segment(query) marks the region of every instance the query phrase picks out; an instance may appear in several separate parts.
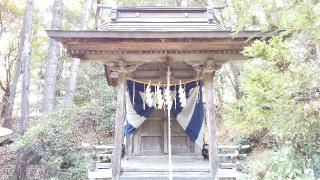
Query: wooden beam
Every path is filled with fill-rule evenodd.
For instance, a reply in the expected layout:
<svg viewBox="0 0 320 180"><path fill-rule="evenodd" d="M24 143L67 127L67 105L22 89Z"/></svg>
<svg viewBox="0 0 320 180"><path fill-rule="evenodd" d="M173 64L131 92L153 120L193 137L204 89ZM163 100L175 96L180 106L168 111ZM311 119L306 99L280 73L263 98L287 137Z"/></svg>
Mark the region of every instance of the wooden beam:
<svg viewBox="0 0 320 180"><path fill-rule="evenodd" d="M109 46L121 46L125 47L133 44L138 45L151 43L160 44L168 44L170 43L179 45L192 44L199 44L218 45L247 45L251 43L244 40L246 39L194 39L189 40L187 39L177 39L172 40L172 39L155 40L154 39L150 40L142 40L144 39L136 40L122 40L96 39L89 39L87 40L75 40L66 42L65 44L69 46L74 45L81 45L85 47Z"/></svg>
<svg viewBox="0 0 320 180"><path fill-rule="evenodd" d="M117 102L116 115L115 124L114 143L114 147L112 155L112 179L114 180L118 180L120 176L121 161L121 157L122 143L124 136L123 127L125 116L125 109L124 111L125 105L125 100L124 102L125 94L125 72L119 72L117 91Z"/></svg>
<svg viewBox="0 0 320 180"><path fill-rule="evenodd" d="M219 165L218 161L219 159L216 138L217 140L216 133L216 119L214 103L214 97L213 92L214 88L213 81L213 77L214 73L208 71L204 73L205 81L205 95L206 103L205 103L207 123L209 132L209 159L210 173L213 179L215 179Z"/></svg>
<svg viewBox="0 0 320 180"><path fill-rule="evenodd" d="M196 39L185 38L181 39L166 39L168 38L162 39L164 38L158 39L127 39L129 38L123 39L115 39L89 38L75 38L67 39L67 41L62 41L67 45L72 45L79 44L88 43L88 45L93 45L99 43L109 44L116 43L126 43L130 42L133 43L152 42L169 42L167 43L174 42L185 42L202 43L215 42L218 44L245 44L249 42L246 42L248 38L241 37L243 38L222 38Z"/></svg>
<svg viewBox="0 0 320 180"><path fill-rule="evenodd" d="M250 43L246 41L241 41L226 39L222 40L215 40L204 42L206 41L200 42L196 41L178 42L171 42L167 41L163 42L132 42L102 41L104 42L91 41L81 42L83 41L69 42L64 45L67 48L74 51L82 50L89 51L138 51L136 52L143 51L180 51L180 50L184 51L213 50L242 50L244 47L249 46Z"/></svg>
<svg viewBox="0 0 320 180"><path fill-rule="evenodd" d="M83 59L83 60L100 62L105 64L110 63L117 63L119 58L126 59L127 62L141 62L143 59L143 62L154 62L165 61L165 59L169 57L169 58L174 60L176 62L180 61L181 62L194 62L196 61L200 63L198 64L202 64L209 59L214 62L218 64L220 63L222 64L231 60L244 60L245 58L242 54L238 53L221 54L213 53L194 54L188 53L184 53L186 54L85 54L85 59Z"/></svg>

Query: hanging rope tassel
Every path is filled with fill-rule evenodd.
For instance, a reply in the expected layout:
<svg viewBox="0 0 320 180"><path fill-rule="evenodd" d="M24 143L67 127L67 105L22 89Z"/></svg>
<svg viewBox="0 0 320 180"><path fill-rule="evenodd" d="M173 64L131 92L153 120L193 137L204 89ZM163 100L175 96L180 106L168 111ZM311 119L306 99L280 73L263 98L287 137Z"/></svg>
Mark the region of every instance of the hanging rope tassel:
<svg viewBox="0 0 320 180"><path fill-rule="evenodd" d="M200 93L201 89L200 86L200 81L197 81L197 85L199 88L199 90L197 94L197 99L196 103L199 103L200 99Z"/></svg>
<svg viewBox="0 0 320 180"><path fill-rule="evenodd" d="M133 93L132 104L134 108L135 102L135 82L133 82Z"/></svg>
<svg viewBox="0 0 320 180"><path fill-rule="evenodd" d="M145 110L145 106L146 104L145 100L146 100L144 95L143 99L144 97L143 104L143 110ZM145 93L146 87L146 86L147 85L143 84L144 88L143 86L144 90Z"/></svg>
<svg viewBox="0 0 320 180"><path fill-rule="evenodd" d="M186 97L185 90L181 82L181 81L180 79L179 92L178 90L181 106L181 107L185 107L186 103Z"/></svg>
<svg viewBox="0 0 320 180"><path fill-rule="evenodd" d="M174 99L175 109L177 109L177 101L176 97L177 85L174 85L174 93L175 91L174 96L175 94Z"/></svg>

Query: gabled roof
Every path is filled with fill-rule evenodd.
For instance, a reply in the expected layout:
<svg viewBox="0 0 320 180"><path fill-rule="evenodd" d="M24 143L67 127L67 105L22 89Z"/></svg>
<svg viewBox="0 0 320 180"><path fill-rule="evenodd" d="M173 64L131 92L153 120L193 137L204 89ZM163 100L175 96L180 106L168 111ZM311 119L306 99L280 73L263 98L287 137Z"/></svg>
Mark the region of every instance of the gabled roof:
<svg viewBox="0 0 320 180"><path fill-rule="evenodd" d="M61 42L68 51L71 56L87 60L115 61L122 58L131 61L149 61L151 57L147 57L143 58L143 56L158 55L158 58L151 58L156 61L163 56L170 56L175 57L172 59L179 59L184 58L187 62L189 56L183 58L183 54L203 54L203 60L200 56L196 59L200 61L210 58L216 57L220 54L237 54L250 44L249 39L261 38L263 35L255 31L248 31L242 32L235 37L233 37L231 31L203 31L199 32L195 31L191 32L185 31L169 31L171 32L157 31L71 31L49 30L47 32L49 37L51 37ZM220 64L231 59L219 57Z"/></svg>
<svg viewBox="0 0 320 180"><path fill-rule="evenodd" d="M202 54L202 57L197 57L198 61L204 61L207 59L218 59L220 64L228 60L233 60L229 58L223 58L218 54L238 54L244 47L250 45L248 39L252 40L258 38L265 36L257 31L246 31L239 33L235 38L231 31L223 29L215 16L212 8L198 7L120 7L111 9L111 13L106 21L100 25L99 30L95 31L73 31L47 30L48 36L53 38L63 43L71 56L89 60L100 60L106 62L114 62L120 59L125 59L130 62L137 61L147 61L151 58L155 61L163 59L163 57L176 59L187 61L191 54Z"/></svg>
<svg viewBox="0 0 320 180"><path fill-rule="evenodd" d="M102 23L97 31L72 31L50 30L47 31L49 37L53 38L62 43L67 50L70 56L84 60L99 61L105 65L108 84L115 85L117 81L111 74L116 73L120 63L124 62L127 68L136 68L143 64L167 61L178 62L184 62L196 69L204 68L207 63L219 67L224 63L231 60L239 60L244 58L240 52L254 40L266 36L266 34L255 31L245 31L233 36L233 32L228 30L223 29L214 15L213 9L207 8L155 7L132 7L128 8L119 8L111 9L111 14L109 19Z"/></svg>

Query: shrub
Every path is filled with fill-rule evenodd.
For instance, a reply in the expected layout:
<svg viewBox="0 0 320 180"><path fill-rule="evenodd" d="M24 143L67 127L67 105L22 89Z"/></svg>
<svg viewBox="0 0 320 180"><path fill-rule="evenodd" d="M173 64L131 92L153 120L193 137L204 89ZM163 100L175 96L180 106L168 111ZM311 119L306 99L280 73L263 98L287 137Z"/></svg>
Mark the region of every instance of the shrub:
<svg viewBox="0 0 320 180"><path fill-rule="evenodd" d="M298 155L292 147L288 146L284 146L276 151L268 151L260 155L256 158L248 163L248 174L241 177L241 179L260 180L260 179L271 180L277 179L278 180L299 179L303 180L308 179L313 179L312 169L308 169L305 165L306 161L303 157Z"/></svg>
<svg viewBox="0 0 320 180"><path fill-rule="evenodd" d="M30 128L25 135L18 140L12 145L13 149L17 150L26 149L30 149L34 152L41 157L41 163L44 165L46 178L51 179L85 179L86 175L86 153L80 149L76 148L76 145L71 142L71 132L70 128L75 119L75 115L76 109L65 110L64 108L58 106L52 113L37 120L37 125Z"/></svg>

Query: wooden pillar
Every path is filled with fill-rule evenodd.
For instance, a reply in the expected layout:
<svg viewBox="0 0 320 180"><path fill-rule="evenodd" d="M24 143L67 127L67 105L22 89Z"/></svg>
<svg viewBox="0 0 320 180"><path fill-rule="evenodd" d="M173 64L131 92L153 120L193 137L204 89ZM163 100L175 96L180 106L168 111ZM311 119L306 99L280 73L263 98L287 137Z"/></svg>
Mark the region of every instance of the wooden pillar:
<svg viewBox="0 0 320 180"><path fill-rule="evenodd" d="M213 78L214 74L212 70L211 72L206 72L204 73L205 83L205 95L206 103L205 103L207 122L209 133L209 159L210 173L213 179L219 179L215 176L217 175L217 171L219 167L219 161L217 145L216 139L216 118L214 102L214 93Z"/></svg>
<svg viewBox="0 0 320 180"><path fill-rule="evenodd" d="M112 155L112 180L118 180L120 176L121 161L121 157L122 143L124 136L123 126L125 118L125 99L124 101L125 95L125 72L119 72L118 74L117 95L117 100L116 115L115 122L114 143L114 147Z"/></svg>

